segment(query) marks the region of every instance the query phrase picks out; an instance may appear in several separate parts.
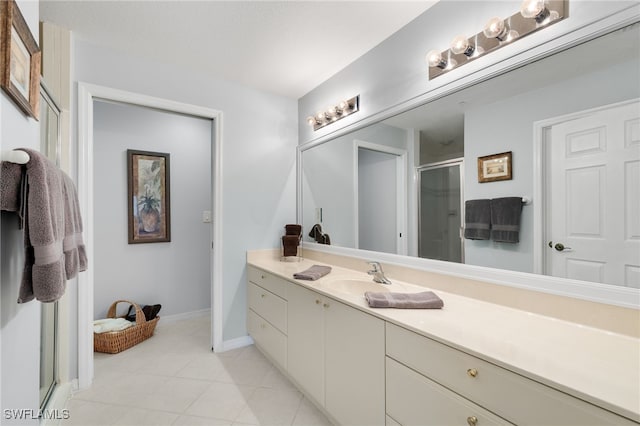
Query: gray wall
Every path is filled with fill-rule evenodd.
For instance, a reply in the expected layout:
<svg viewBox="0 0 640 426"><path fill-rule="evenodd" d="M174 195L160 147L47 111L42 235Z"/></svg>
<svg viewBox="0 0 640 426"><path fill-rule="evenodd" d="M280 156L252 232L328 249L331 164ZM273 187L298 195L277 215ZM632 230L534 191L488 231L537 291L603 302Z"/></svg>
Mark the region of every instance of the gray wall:
<svg viewBox="0 0 640 426"><path fill-rule="evenodd" d="M211 163L212 121L193 117L124 104L94 102L94 150L95 166L94 192L95 249L94 274L94 317L105 318L108 307L116 300L125 299L142 304L162 304L161 315L179 314L210 308L211 294L210 262L211 240L211 223L202 223L202 211L211 209ZM128 244L127 199L127 149L170 153L171 243Z"/></svg>
<svg viewBox="0 0 640 426"><path fill-rule="evenodd" d="M32 409L37 411L39 404L40 317L41 311L41 303L36 301L18 305L16 301L24 263L24 253L22 233L18 228L16 217L12 214L2 212L0 236L0 375L1 379L0 394L0 412L2 425L19 424L30 424L37 425L39 421L29 419L19 421L5 418L4 409ZM4 91L0 91L0 150L7 150L20 147L39 149L40 141L39 122L26 117ZM39 28L38 22L39 14L37 2L17 0L18 6L36 40L38 40Z"/></svg>
<svg viewBox="0 0 640 426"><path fill-rule="evenodd" d="M625 100L640 97L640 67L636 59L611 65L597 71L568 78L553 85L532 90L498 102L469 109L465 115L465 199L492 198L511 196L533 196L533 126L534 122ZM533 212L530 204L522 209L520 243L514 244L465 240L465 263L533 273ZM485 183L477 183L477 157L506 151L513 151L513 180ZM541 66L531 72L544 72Z"/></svg>

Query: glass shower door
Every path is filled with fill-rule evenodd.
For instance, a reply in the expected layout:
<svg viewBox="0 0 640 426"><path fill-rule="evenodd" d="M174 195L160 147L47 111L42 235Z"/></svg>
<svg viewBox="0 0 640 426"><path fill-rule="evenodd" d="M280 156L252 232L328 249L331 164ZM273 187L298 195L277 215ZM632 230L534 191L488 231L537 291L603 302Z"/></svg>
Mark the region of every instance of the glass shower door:
<svg viewBox="0 0 640 426"><path fill-rule="evenodd" d="M461 263L464 263L463 243L461 232L463 216L463 181L462 177L463 169L463 161L460 159L427 165L418 168L419 184L419 235L418 248L420 257Z"/></svg>
<svg viewBox="0 0 640 426"><path fill-rule="evenodd" d="M41 304L40 369L40 408L44 410L56 385L57 377L58 302ZM60 114L61 110L49 93L43 80L41 80L40 125L41 146L40 150L59 167L60 163L61 142L60 129Z"/></svg>

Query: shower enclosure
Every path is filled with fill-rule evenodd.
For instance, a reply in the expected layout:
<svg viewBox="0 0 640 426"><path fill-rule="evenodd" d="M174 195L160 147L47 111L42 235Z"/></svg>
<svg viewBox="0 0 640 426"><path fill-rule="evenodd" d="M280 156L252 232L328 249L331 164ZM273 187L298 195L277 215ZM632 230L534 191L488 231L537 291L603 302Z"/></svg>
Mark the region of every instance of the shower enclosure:
<svg viewBox="0 0 640 426"><path fill-rule="evenodd" d="M463 189L463 158L446 161L424 165L417 168L419 195L419 232L418 251L419 257L455 262L464 263L464 255L462 231L464 216Z"/></svg>

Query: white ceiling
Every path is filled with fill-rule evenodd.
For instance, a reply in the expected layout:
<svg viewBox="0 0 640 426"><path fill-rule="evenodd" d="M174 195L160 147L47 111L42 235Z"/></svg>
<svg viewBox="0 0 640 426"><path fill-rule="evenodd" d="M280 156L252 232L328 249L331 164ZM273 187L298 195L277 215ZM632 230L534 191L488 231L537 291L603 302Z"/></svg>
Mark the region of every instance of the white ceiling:
<svg viewBox="0 0 640 426"><path fill-rule="evenodd" d="M417 0L409 1L207 1L163 0L117 1L40 0L40 19L72 30L76 36L106 46L133 54L168 63L185 64L213 76L295 99L299 98L371 49L437 2Z"/></svg>

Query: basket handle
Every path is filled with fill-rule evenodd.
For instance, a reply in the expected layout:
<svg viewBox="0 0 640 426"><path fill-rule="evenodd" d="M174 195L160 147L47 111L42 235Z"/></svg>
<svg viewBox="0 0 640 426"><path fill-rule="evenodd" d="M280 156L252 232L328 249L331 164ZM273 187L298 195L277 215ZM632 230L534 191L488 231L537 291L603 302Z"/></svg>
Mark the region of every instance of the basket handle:
<svg viewBox="0 0 640 426"><path fill-rule="evenodd" d="M146 319L145 315L140 307L137 303L126 300L117 300L111 305L108 311L107 316L109 318L116 318L116 308L118 303L127 303L135 307L136 314L136 324L140 325L146 323Z"/></svg>

